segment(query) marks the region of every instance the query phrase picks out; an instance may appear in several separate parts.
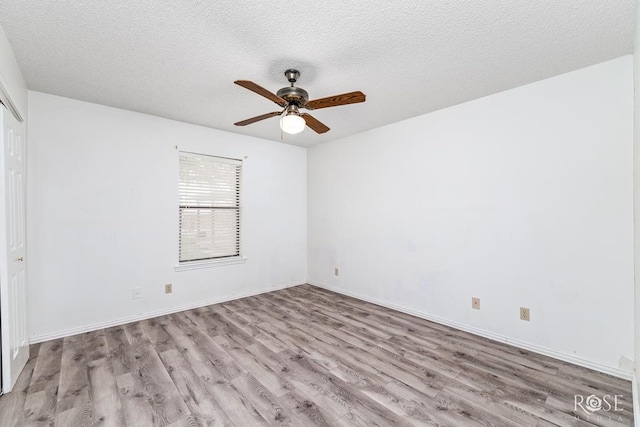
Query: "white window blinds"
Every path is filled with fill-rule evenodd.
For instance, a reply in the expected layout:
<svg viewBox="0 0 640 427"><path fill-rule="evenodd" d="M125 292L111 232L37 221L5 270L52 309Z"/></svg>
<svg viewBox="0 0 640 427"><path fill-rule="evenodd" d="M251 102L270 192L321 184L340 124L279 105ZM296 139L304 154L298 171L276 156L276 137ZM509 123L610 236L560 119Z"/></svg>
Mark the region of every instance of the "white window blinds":
<svg viewBox="0 0 640 427"><path fill-rule="evenodd" d="M242 161L190 153L180 152L179 159L179 262L196 261L240 256L240 180Z"/></svg>

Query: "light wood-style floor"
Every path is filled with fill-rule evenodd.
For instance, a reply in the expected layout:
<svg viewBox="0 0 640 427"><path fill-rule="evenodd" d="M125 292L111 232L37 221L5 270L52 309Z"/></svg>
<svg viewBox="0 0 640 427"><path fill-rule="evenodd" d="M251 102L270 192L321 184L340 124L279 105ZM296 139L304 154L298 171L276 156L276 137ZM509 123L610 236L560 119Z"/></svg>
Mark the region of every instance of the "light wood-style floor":
<svg viewBox="0 0 640 427"><path fill-rule="evenodd" d="M550 426L633 425L631 386L629 382L495 342L437 324L311 286L304 285L257 296L33 345L31 357L13 392L0 397L0 426L45 425L68 426L98 425L111 426L246 426L269 425L311 426L398 426L423 425L478 426ZM601 397L619 394L619 412L574 410L574 395Z"/></svg>

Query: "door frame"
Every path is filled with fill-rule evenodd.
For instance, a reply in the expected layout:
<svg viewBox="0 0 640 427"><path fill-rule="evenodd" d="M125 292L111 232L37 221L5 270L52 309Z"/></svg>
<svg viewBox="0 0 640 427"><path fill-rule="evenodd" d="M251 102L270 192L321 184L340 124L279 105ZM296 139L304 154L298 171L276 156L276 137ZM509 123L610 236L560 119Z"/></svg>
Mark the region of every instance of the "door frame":
<svg viewBox="0 0 640 427"><path fill-rule="evenodd" d="M7 107L7 109L11 112L18 122L23 122L25 121L19 111L17 107L13 101L7 89L7 86L1 74L0 75L0 102Z"/></svg>

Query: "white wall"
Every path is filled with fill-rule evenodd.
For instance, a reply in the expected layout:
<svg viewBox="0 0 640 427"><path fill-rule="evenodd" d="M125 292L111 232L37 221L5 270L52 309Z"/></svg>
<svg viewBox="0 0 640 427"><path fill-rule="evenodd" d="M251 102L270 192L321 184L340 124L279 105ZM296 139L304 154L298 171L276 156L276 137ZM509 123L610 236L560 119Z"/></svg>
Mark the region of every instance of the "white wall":
<svg viewBox="0 0 640 427"><path fill-rule="evenodd" d="M632 132L633 99L632 56L628 56L350 137L315 146L308 152L308 274L310 282L401 308L534 348L616 370L622 357L633 360L633 193ZM519 306L531 308L531 322L519 321ZM481 297L481 310L471 310L471 297ZM420 102L409 94L398 102ZM340 267L340 276L334 276L334 267ZM622 368L630 371L629 359Z"/></svg>
<svg viewBox="0 0 640 427"><path fill-rule="evenodd" d="M22 117L26 120L27 108L27 87L22 75L21 71L17 63L12 49L2 27L0 27L0 78L8 93Z"/></svg>
<svg viewBox="0 0 640 427"><path fill-rule="evenodd" d="M306 149L36 92L29 92L29 112L28 261L30 324L32 339L36 341L77 331L227 299L306 282ZM242 193L243 206L242 241L247 262L241 264L176 273L178 216L177 197L178 153L176 145L182 150L244 159ZM143 300L132 300L132 287L143 287ZM164 295L165 283L173 283L173 294Z"/></svg>

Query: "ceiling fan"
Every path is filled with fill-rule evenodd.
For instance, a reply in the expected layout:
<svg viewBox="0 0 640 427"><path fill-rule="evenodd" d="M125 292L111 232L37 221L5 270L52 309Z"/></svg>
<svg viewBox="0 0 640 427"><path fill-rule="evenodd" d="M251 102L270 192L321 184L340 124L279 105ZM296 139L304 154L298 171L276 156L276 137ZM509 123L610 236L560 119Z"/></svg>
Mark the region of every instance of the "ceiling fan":
<svg viewBox="0 0 640 427"><path fill-rule="evenodd" d="M307 113L300 113L300 109L312 110L349 104L365 102L365 93L357 91L313 100L309 100L308 92L302 88L294 86L300 75L300 71L293 69L288 69L284 73L291 85L278 90L275 94L251 81L245 80L238 80L233 83L252 91L278 104L284 110L272 112L234 123L237 126L244 126L272 117L281 116L280 125L282 131L291 134L301 133L306 125L319 134L325 133L331 129Z"/></svg>

